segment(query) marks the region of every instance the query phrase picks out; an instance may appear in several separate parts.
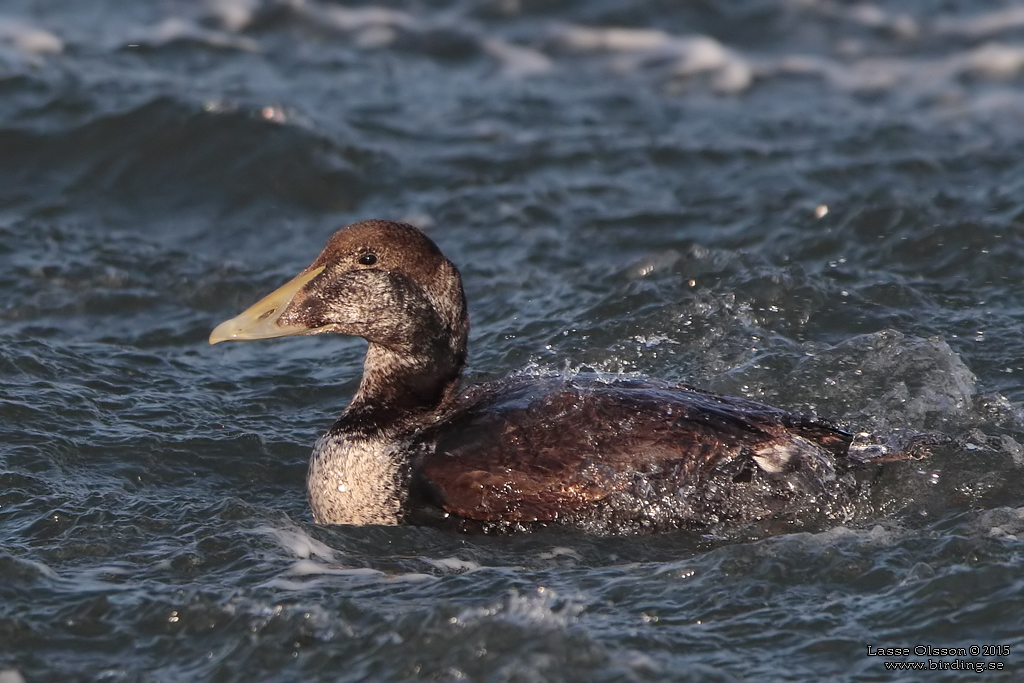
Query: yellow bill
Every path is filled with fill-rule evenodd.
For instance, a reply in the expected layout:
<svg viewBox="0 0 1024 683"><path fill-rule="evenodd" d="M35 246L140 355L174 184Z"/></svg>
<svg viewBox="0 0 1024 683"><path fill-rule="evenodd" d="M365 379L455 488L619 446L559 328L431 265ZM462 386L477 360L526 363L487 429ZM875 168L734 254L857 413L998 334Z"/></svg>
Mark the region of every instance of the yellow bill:
<svg viewBox="0 0 1024 683"><path fill-rule="evenodd" d="M309 330L304 326L280 324L279 319L297 293L309 282L324 270L324 265L302 273L271 293L237 316L218 325L212 332L209 338L210 345L225 341L244 341L265 339L302 334Z"/></svg>

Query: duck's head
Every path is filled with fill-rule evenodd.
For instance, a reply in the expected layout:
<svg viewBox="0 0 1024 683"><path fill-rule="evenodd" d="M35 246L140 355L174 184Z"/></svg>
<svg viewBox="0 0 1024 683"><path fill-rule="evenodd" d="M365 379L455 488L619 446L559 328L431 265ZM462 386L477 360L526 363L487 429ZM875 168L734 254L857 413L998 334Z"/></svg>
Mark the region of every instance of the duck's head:
<svg viewBox="0 0 1024 683"><path fill-rule="evenodd" d="M243 341L332 332L362 337L399 354L424 353L433 355L447 351L464 356L469 322L459 272L430 239L410 225L380 220L371 220L350 225L334 233L317 259L297 276L237 316L218 325L211 334L208 342Z"/></svg>

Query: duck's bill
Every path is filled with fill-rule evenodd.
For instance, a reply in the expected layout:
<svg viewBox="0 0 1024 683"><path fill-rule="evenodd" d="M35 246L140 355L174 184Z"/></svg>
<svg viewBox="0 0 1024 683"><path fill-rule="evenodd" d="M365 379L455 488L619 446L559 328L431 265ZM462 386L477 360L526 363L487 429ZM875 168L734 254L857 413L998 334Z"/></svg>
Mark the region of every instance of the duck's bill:
<svg viewBox="0 0 1024 683"><path fill-rule="evenodd" d="M301 325L282 323L280 319L282 314L301 289L324 270L323 266L302 273L261 300L237 316L218 325L212 332L209 338L210 345L225 341L249 341L304 334L310 331L307 327Z"/></svg>

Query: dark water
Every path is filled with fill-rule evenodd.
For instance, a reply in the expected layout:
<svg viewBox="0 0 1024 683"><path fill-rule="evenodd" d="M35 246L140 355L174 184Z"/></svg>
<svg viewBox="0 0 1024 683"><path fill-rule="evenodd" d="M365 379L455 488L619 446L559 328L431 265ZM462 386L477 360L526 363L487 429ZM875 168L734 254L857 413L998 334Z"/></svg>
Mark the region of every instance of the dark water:
<svg viewBox="0 0 1024 683"><path fill-rule="evenodd" d="M1024 670L1024 363L1019 359L1024 320L1024 16L1016 3L914 1L879 4L777 0L722 3L501 0L350 5L317 0L184 2L2 0L0 20L0 669L1 681L535 680L924 680L926 673L889 671L866 647L1008 645L1005 656L931 656L932 662L1003 662L978 680L1019 680ZM958 437L964 445L887 469L877 486L870 521L744 540L677 534L638 538L595 538L555 531L515 537L470 537L419 528L321 528L312 524L303 494L307 453L355 388L363 347L355 340L312 338L209 348L208 330L308 264L334 227L368 217L401 218L422 225L463 270L473 318L472 380L524 369L637 373L749 396L886 435L928 428ZM928 680L963 680L962 670L929 671Z"/></svg>

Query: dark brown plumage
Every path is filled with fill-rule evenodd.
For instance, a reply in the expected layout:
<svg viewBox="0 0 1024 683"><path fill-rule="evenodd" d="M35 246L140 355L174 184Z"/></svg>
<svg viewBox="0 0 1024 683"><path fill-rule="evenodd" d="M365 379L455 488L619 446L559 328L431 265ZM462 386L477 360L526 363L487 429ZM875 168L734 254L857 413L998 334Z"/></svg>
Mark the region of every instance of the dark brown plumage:
<svg viewBox="0 0 1024 683"><path fill-rule="evenodd" d="M469 326L459 272L423 234L409 225L369 220L337 231L318 258L300 275L212 333L211 342L330 332L361 336L369 342L361 385L346 410L314 449L307 484L314 517L320 523L383 524L452 522L489 529L527 528L540 524L567 524L598 532L626 532L753 522L777 516L796 521L812 516L841 520L850 517L857 481L851 469L869 459L895 459L903 454L852 449L852 435L819 420L797 416L747 400L724 397L683 387L588 377L522 376L458 392Z"/></svg>

